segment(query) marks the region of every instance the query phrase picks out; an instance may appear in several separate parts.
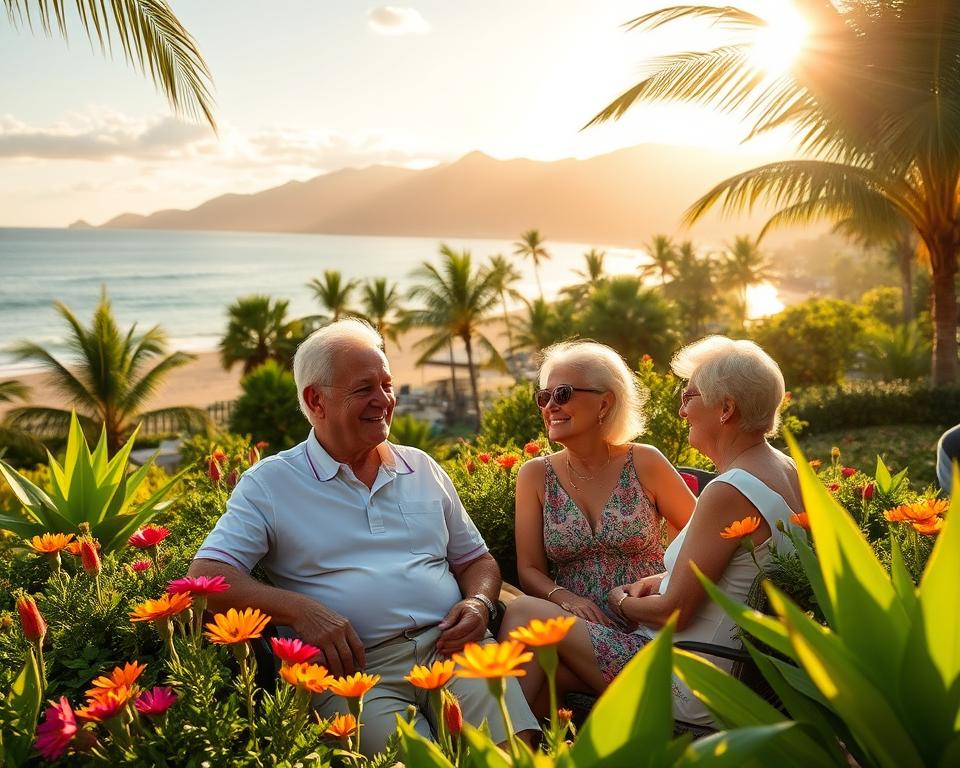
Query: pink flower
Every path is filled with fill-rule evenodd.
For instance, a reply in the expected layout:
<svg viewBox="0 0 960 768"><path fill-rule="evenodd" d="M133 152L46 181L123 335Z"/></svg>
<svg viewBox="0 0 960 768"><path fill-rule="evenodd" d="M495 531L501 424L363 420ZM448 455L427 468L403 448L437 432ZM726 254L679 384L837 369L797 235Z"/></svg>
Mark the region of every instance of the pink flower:
<svg viewBox="0 0 960 768"><path fill-rule="evenodd" d="M523 449L525 453L531 456L537 456L541 451L541 447L538 443L531 441L526 444Z"/></svg>
<svg viewBox="0 0 960 768"><path fill-rule="evenodd" d="M697 495L699 491L699 481L695 475L685 472L680 472L679 474L691 492L695 495Z"/></svg>
<svg viewBox="0 0 960 768"><path fill-rule="evenodd" d="M864 500L869 500L873 497L875 488L873 483L869 483L864 485L861 490Z"/></svg>
<svg viewBox="0 0 960 768"><path fill-rule="evenodd" d="M149 716L157 716L162 714L173 704L177 701L177 697L171 688L158 686L149 691L145 691L138 696L135 702L135 709L142 714Z"/></svg>
<svg viewBox="0 0 960 768"><path fill-rule="evenodd" d="M128 538L129 544L137 548L144 549L154 547L164 540L170 533L169 529L163 526L147 525L137 531Z"/></svg>
<svg viewBox="0 0 960 768"><path fill-rule="evenodd" d="M151 561L145 559L136 561L131 564L131 568L136 572L141 572L146 571L150 569L152 565Z"/></svg>
<svg viewBox="0 0 960 768"><path fill-rule="evenodd" d="M204 597L225 591L231 587L224 577L219 575L211 577L186 577L170 581L166 590L168 594L188 593L196 597Z"/></svg>
<svg viewBox="0 0 960 768"><path fill-rule="evenodd" d="M857 470L851 467L843 467L841 470L842 474L845 478L849 478L856 474Z"/></svg>
<svg viewBox="0 0 960 768"><path fill-rule="evenodd" d="M282 638L272 637L271 644L275 655L282 660L283 665L292 665L302 663L310 663L318 656L321 650L314 646L303 642L297 638Z"/></svg>
<svg viewBox="0 0 960 768"><path fill-rule="evenodd" d="M75 717L67 698L63 695L58 702L51 701L49 706L45 711L45 719L37 728L37 736L34 745L43 757L50 760L60 757L66 750L78 730Z"/></svg>

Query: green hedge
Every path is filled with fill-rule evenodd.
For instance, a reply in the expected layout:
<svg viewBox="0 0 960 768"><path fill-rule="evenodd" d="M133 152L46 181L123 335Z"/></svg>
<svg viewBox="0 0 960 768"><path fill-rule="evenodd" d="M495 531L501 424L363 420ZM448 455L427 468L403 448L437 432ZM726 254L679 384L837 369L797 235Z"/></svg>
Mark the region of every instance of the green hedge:
<svg viewBox="0 0 960 768"><path fill-rule="evenodd" d="M960 387L947 387L931 389L925 382L895 381L891 382L849 382L836 386L810 387L794 394L796 403L794 414L800 419L809 423L806 431L810 434L842 429L899 424L954 424L960 422Z"/></svg>

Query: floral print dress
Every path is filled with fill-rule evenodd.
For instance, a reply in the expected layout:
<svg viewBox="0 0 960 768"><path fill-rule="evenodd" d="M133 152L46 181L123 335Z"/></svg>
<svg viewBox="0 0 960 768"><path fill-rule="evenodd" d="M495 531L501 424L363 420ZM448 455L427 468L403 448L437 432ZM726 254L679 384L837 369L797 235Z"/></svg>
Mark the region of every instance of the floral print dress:
<svg viewBox="0 0 960 768"><path fill-rule="evenodd" d="M553 568L556 584L593 602L616 624L614 628L586 621L600 670L608 683L649 639L631 632L607 605L607 594L615 586L629 583L664 570L659 516L655 504L644 489L636 472L631 446L614 490L601 511L596 530L592 529L590 522L561 484L552 462L546 459L543 531L545 553Z"/></svg>

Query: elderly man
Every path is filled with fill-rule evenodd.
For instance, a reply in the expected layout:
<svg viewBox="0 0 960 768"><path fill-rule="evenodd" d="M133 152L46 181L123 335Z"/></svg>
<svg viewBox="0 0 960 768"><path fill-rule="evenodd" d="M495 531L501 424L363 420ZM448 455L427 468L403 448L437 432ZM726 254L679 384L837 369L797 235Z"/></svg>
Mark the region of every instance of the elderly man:
<svg viewBox="0 0 960 768"><path fill-rule="evenodd" d="M431 712L427 696L402 679L415 664L427 665L462 648L465 643L484 641L501 583L499 569L461 503L446 473L424 452L386 442L396 401L380 336L367 323L345 319L315 332L298 348L293 365L302 409L312 428L305 442L260 462L242 476L221 519L200 548L190 568L190 576L225 576L232 588L210 599L212 609L257 607L322 651L321 662L336 676L362 669L383 679L365 698L363 748L370 754L381 750L410 703L418 706L417 729L427 736L439 713ZM478 725L485 717L496 740L506 740L496 704L482 680L455 680L452 685L468 721ZM514 727L519 731L538 727L512 678L506 693ZM344 701L324 694L315 703L324 717L344 710ZM272 585L254 580L248 572L261 562Z"/></svg>

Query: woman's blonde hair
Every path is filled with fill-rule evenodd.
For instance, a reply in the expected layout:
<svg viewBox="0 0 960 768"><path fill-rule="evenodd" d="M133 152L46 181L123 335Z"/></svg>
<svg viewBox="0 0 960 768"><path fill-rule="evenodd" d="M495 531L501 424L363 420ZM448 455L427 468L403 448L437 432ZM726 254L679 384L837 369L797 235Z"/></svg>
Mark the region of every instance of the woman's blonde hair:
<svg viewBox="0 0 960 768"><path fill-rule="evenodd" d="M597 342L579 340L554 344L543 351L538 380L541 387L545 385L553 368L559 365L572 367L582 373L585 385L613 394L615 400L602 423L602 435L612 444L624 443L641 434L645 426L644 406L649 395L641 386L638 379L615 350Z"/></svg>
<svg viewBox="0 0 960 768"><path fill-rule="evenodd" d="M727 396L734 401L739 417L739 429L744 432L762 431L767 436L773 436L779 427L779 409L785 394L783 375L777 363L757 344L748 340L735 340L722 336L710 336L678 350L670 366L676 375L689 381L698 390L707 406L716 406Z"/></svg>

